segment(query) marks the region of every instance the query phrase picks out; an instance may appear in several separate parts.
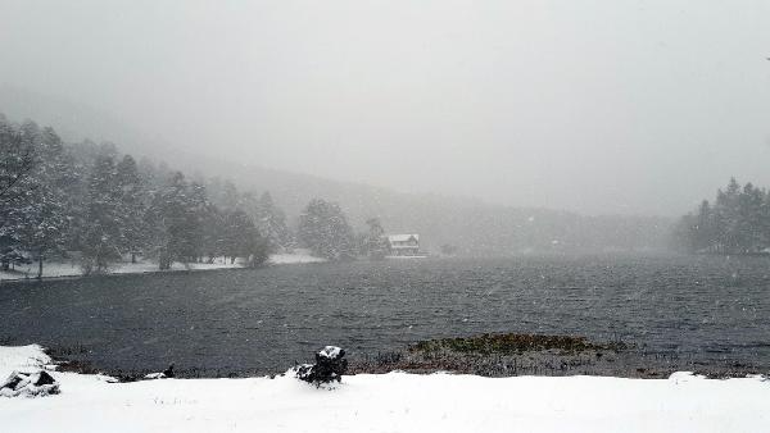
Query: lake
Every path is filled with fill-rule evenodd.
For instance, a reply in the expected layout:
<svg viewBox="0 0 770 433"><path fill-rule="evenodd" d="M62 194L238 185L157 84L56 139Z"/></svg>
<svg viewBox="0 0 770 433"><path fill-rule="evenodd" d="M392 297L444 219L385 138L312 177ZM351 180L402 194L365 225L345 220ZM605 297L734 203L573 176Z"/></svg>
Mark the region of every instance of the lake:
<svg viewBox="0 0 770 433"><path fill-rule="evenodd" d="M770 259L761 256L744 258L669 256L526 257L499 259L436 259L277 266L262 269L129 275L0 284L0 340L16 344L40 343L45 346L85 346L89 353L75 355L89 360L98 368L134 370L161 369L174 361L179 369L196 368L205 375L239 372L264 373L284 371L296 362L310 359L313 351L327 344L343 346L353 357L396 349L423 339L500 332L579 335L598 341L619 340L637 344L646 351L703 363L736 362L770 368Z"/></svg>

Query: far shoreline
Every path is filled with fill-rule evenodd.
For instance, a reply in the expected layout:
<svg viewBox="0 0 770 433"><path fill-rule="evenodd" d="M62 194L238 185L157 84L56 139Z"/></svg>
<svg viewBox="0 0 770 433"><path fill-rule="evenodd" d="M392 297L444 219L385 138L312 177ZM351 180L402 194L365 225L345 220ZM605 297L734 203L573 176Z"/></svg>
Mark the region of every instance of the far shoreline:
<svg viewBox="0 0 770 433"><path fill-rule="evenodd" d="M159 269L157 263L143 261L136 263L120 263L108 272L84 274L80 270L76 262L51 262L50 266L62 273L56 275L57 271L53 271L54 275L45 275L45 267L43 277L31 276L35 273L16 270L12 271L0 271L0 284L23 283L51 281L72 280L96 277L111 277L131 275L143 275L221 271L238 270L252 270L277 266L327 263L324 259L300 253L301 254L274 254L263 264L253 267L246 265L239 261L232 263L187 263L175 262L170 269L163 270Z"/></svg>

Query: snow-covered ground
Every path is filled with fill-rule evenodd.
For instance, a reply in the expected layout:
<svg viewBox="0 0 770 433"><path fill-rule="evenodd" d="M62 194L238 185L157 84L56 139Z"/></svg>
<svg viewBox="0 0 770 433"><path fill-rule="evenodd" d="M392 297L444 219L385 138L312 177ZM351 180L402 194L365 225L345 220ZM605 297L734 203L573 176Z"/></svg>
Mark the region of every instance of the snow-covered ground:
<svg viewBox="0 0 770 433"><path fill-rule="evenodd" d="M520 377L496 379L442 374L430 375L391 374L347 376L335 390L319 389L290 377L239 379L156 380L124 384L110 383L103 377L54 372L53 376L61 383L61 394L38 399L0 399L0 427L3 432L164 432L421 432L592 432L744 432L757 433L770 431L770 382L758 378L710 380L680 372L665 380L650 380L591 377ZM6 376L12 369L47 362L37 345L21 348L0 347L0 376Z"/></svg>
<svg viewBox="0 0 770 433"><path fill-rule="evenodd" d="M325 259L313 256L309 250L305 249L295 249L293 253L283 254L274 254L270 256L269 261L270 264L291 264L314 263L326 262Z"/></svg>
<svg viewBox="0 0 770 433"><path fill-rule="evenodd" d="M82 270L78 264L69 262L44 262L43 278L48 278L82 276ZM270 255L268 264L295 264L324 262L326 260L310 255L307 250L299 249L292 253ZM218 257L213 263L174 263L170 271L187 270L196 270L194 271L221 269L240 268L244 265L239 261L233 264ZM116 265L111 269L109 273L121 274L158 272L158 264L148 261L141 261L135 264L129 263L123 263ZM15 272L0 272L0 280L17 280L37 277L37 263L32 264L16 267Z"/></svg>
<svg viewBox="0 0 770 433"><path fill-rule="evenodd" d="M67 262L44 262L43 277L48 278L82 276L83 274L81 268L77 263ZM121 263L114 266L109 273L122 274L159 272L158 264L148 261L140 261L137 263ZM220 258L213 263L191 263L187 264L179 263L174 263L170 271L187 270L207 270L216 269L239 268L243 266L241 263L232 264ZM0 272L0 280L9 279L17 279L36 278L38 270L37 265L35 262L34 264L16 267L16 272Z"/></svg>

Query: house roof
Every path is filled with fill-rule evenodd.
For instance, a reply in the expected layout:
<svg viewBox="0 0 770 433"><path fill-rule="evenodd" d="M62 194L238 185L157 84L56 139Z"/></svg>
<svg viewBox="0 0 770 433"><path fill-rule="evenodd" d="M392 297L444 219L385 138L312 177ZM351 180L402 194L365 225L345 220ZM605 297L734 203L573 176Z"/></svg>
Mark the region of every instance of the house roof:
<svg viewBox="0 0 770 433"><path fill-rule="evenodd" d="M389 242L406 242L414 238L415 241L419 242L419 234L394 234L392 235L388 235L387 237Z"/></svg>

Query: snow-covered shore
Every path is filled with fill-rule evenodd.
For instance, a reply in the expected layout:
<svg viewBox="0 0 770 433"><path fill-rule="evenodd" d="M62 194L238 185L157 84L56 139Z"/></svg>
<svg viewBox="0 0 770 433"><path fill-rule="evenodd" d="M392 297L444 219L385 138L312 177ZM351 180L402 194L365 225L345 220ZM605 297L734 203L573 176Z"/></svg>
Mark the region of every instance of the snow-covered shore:
<svg viewBox="0 0 770 433"><path fill-rule="evenodd" d="M233 263L218 257L213 263L174 263L170 271L196 271L243 268L243 264L239 261ZM77 277L84 275L78 263L68 262L46 262L44 265L43 278ZM305 250L299 249L292 253L272 254L268 260L268 264L275 265L313 263L320 263L326 260L311 255ZM135 274L159 272L157 263L146 261L141 261L137 263L123 263L115 265L108 273L115 274ZM37 274L37 264L31 264L15 268L15 272L6 272L0 271L0 281L7 280L21 280L35 278Z"/></svg>
<svg viewBox="0 0 770 433"><path fill-rule="evenodd" d="M680 372L664 380L623 379L604 377L519 377L495 379L444 374L414 375L401 373L349 376L334 390L319 389L287 376L278 378L161 380L130 383L109 383L104 377L55 372L53 376L61 383L61 394L43 398L0 398L0 416L2 431L31 433L40 432L276 432L490 432L749 432L753 433L770 431L770 382L758 378L710 380ZM13 369L27 369L50 362L37 345L19 348L0 347L0 377L6 377Z"/></svg>
<svg viewBox="0 0 770 433"><path fill-rule="evenodd" d="M268 261L271 264L277 265L290 264L296 264L319 263L324 262L327 260L312 255L310 251L306 249L295 249L292 253L276 254L271 255Z"/></svg>

